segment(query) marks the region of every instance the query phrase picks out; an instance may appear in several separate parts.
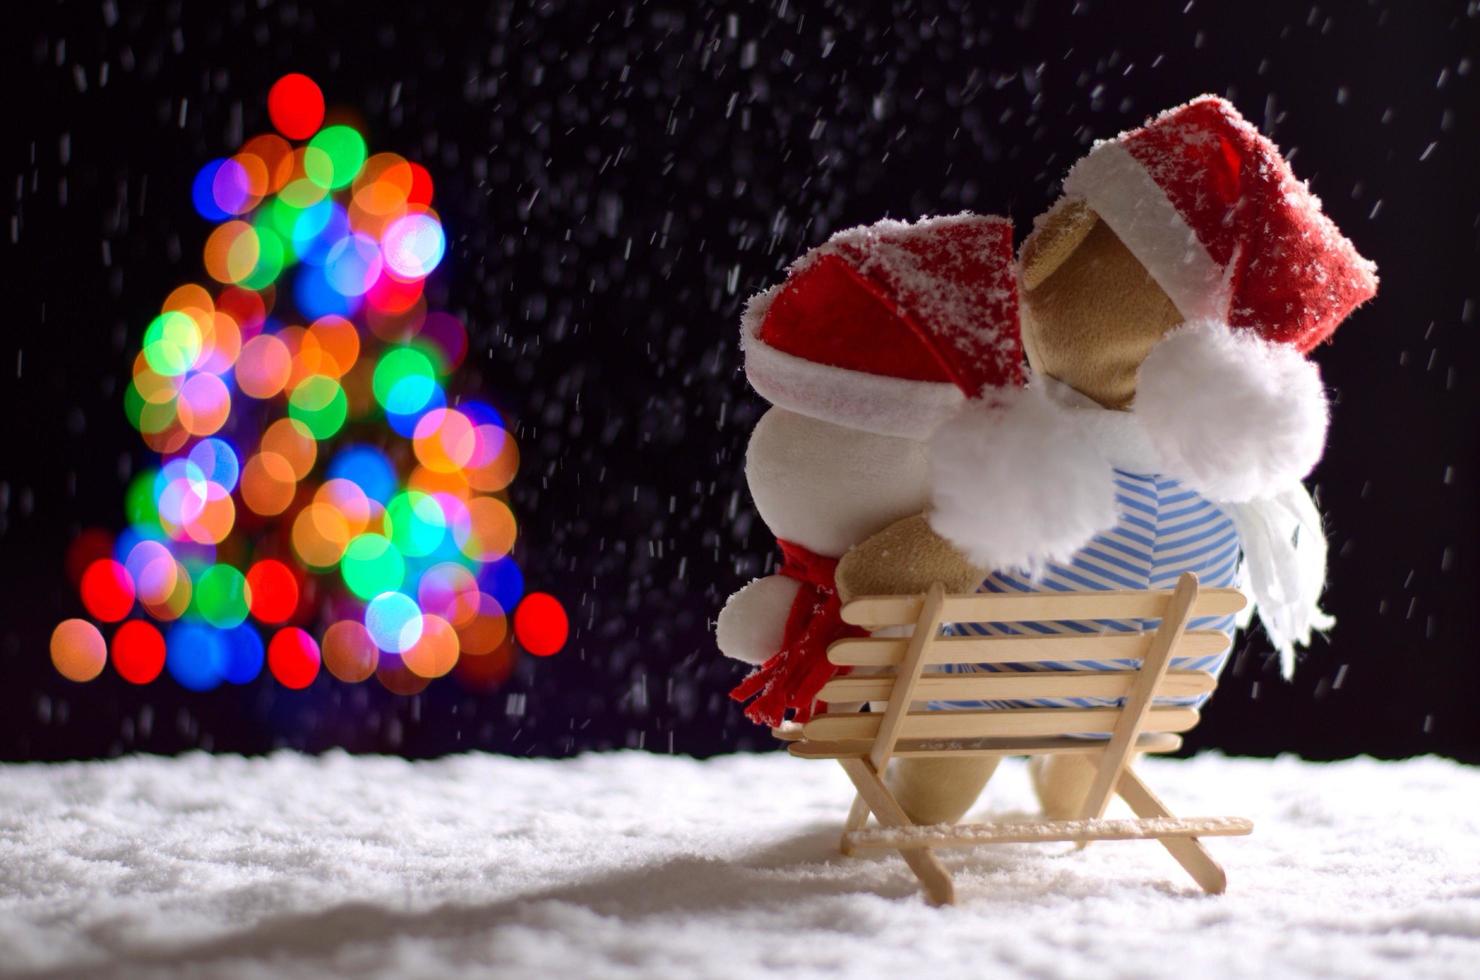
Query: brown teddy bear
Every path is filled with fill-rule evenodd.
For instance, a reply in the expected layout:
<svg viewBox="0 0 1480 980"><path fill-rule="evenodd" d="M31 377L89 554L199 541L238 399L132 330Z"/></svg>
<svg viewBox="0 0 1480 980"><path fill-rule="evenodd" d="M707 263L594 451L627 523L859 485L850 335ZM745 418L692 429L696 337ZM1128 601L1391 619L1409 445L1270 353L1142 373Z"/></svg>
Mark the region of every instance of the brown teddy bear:
<svg viewBox="0 0 1480 980"><path fill-rule="evenodd" d="M1328 416L1318 370L1305 356L1376 290L1375 270L1333 226L1275 148L1222 99L1202 96L1094 148L1069 171L1061 200L1039 218L1019 254L1022 340L1033 375L1028 388L972 403L939 427L931 448L932 508L892 526L850 551L836 568L840 596L922 591L937 579L952 588L975 579L983 592L1166 587L1191 570L1208 586L1241 586L1250 592L1288 675L1296 646L1333 622L1319 608L1327 555L1319 516L1301 481L1322 455ZM975 802L997 760L897 760L887 777L902 806L916 823L955 822ZM1056 818L1077 817L1090 772L1074 755L1034 759L1030 770L1045 813ZM955 630L997 636L1025 630L1091 632L1144 629L1148 622L956 625ZM1222 670L1226 654L1177 659L1175 669ZM1230 617L1193 621L1192 628L1235 631ZM1088 660L1078 670L1106 667Z"/></svg>

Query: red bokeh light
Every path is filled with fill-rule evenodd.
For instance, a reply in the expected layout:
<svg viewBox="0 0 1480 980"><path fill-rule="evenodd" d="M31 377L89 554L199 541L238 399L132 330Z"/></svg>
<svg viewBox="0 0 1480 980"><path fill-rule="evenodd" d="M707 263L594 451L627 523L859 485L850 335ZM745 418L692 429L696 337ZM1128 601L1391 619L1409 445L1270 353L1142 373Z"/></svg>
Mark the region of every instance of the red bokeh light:
<svg viewBox="0 0 1480 980"><path fill-rule="evenodd" d="M135 588L131 576L123 565L113 559L100 559L91 563L83 574L80 585L81 598L87 610L95 619L105 622L116 622L125 618L132 608L135 598Z"/></svg>
<svg viewBox="0 0 1480 980"><path fill-rule="evenodd" d="M240 333L240 339L244 343L260 333L266 317L266 306L262 294L235 286L228 286L222 290L215 303L217 311L227 314L237 323Z"/></svg>
<svg viewBox="0 0 1480 980"><path fill-rule="evenodd" d="M493 652L479 655L462 654L454 669L454 675L464 688L475 693L489 693L499 688L511 675L515 661L515 656L511 640L505 640Z"/></svg>
<svg viewBox="0 0 1480 980"><path fill-rule="evenodd" d="M111 647L111 657L115 671L125 680L133 684L142 685L150 683L158 677L164 667L166 656L166 645L161 633L153 625L141 620L132 620L122 624L112 638Z"/></svg>
<svg viewBox="0 0 1480 980"><path fill-rule="evenodd" d="M275 624L286 622L291 618L299 605L300 591L297 578L287 565L274 559L264 559L253 564L245 575L251 596L250 612L259 622Z"/></svg>
<svg viewBox="0 0 1480 980"><path fill-rule="evenodd" d="M315 680L320 668L320 652L317 644L307 632L298 628L285 628L275 633L268 647L268 664L272 674L283 687L296 690L308 687Z"/></svg>
<svg viewBox="0 0 1480 980"><path fill-rule="evenodd" d="M273 634L268 646L268 669L281 685L296 691L309 686L318 675L318 644L305 632L295 626L290 626Z"/></svg>
<svg viewBox="0 0 1480 980"><path fill-rule="evenodd" d="M424 280L418 279L411 282L402 282L384 272L366 294L366 300L377 310L383 313L394 314L404 313L412 308L421 299L423 292Z"/></svg>
<svg viewBox="0 0 1480 980"><path fill-rule="evenodd" d="M270 89L268 97L269 115L274 126L284 136L293 140L306 140L318 130L324 120L325 106L322 92L317 84L303 74L293 73L282 77Z"/></svg>
<svg viewBox="0 0 1480 980"><path fill-rule="evenodd" d="M562 649L568 637L569 627L567 615L559 601L547 593L531 593L522 600L514 614L514 628L516 637L521 647L530 654L537 656L550 656Z"/></svg>
<svg viewBox="0 0 1480 980"><path fill-rule="evenodd" d="M413 178L407 200L408 204L430 206L433 195L433 183L429 172L420 163L410 162L408 164Z"/></svg>

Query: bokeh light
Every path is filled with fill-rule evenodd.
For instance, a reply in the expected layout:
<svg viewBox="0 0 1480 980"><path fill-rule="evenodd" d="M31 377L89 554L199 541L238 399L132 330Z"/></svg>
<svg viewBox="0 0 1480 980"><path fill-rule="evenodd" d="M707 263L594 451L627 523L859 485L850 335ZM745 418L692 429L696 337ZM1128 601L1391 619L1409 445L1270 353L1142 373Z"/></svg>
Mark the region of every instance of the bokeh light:
<svg viewBox="0 0 1480 980"><path fill-rule="evenodd" d="M366 145L362 136L350 126L338 125L324 128L310 140L304 159L304 169L309 179L322 187L336 189L345 188L358 174L366 159Z"/></svg>
<svg viewBox="0 0 1480 980"><path fill-rule="evenodd" d="M166 657L166 646L164 638L158 629L146 621L131 620L122 624L114 634L111 645L111 657L115 672L127 682L137 685L149 684L157 678L164 668Z"/></svg>
<svg viewBox="0 0 1480 980"><path fill-rule="evenodd" d="M63 621L53 631L50 642L50 653L53 664L61 675L74 682L85 682L93 680L101 673L106 663L107 649L103 636L96 626L86 620L73 618Z"/></svg>
<svg viewBox="0 0 1480 980"><path fill-rule="evenodd" d="M201 623L182 621L172 626L166 637L166 668L175 681L186 689L199 692L213 689L221 684L226 658L225 643L221 631Z"/></svg>
<svg viewBox="0 0 1480 980"><path fill-rule="evenodd" d="M445 250L445 237L440 223L435 215L423 212L407 214L390 223L386 229L383 243L385 264L394 275L407 280L423 278L431 273L441 261Z"/></svg>
<svg viewBox="0 0 1480 980"><path fill-rule="evenodd" d="M100 559L92 563L83 574L80 585L81 598L86 609L93 618L105 622L116 622L125 618L133 607L135 596L134 582L125 566L112 559Z"/></svg>
<svg viewBox="0 0 1480 980"><path fill-rule="evenodd" d="M52 636L51 656L57 672L79 682L97 677L109 661L125 683L147 685L166 673L188 691L255 683L266 674L284 688L310 688L322 667L339 682L360 683L374 676L389 692L409 696L449 673L474 692L490 691L510 674L518 649L544 656L564 646L570 628L559 602L542 593L524 596L524 577L512 554L519 529L504 493L518 470L519 450L504 416L457 385L470 341L462 319L432 307L426 283L447 255L447 235L433 203L433 182L426 168L393 152L370 153L360 131L327 119L323 92L305 75L288 74L273 84L266 101L273 131L249 136L237 151L204 164L189 185L192 208L210 224L200 256L202 275L173 289L143 328L122 400L125 415L156 459L138 469L123 493L127 526L116 533L86 530L71 543L64 560L89 619L66 619ZM116 624L108 641L98 624Z"/></svg>
<svg viewBox="0 0 1480 980"><path fill-rule="evenodd" d="M292 570L283 562L272 559L264 559L253 564L246 574L245 580L250 598L249 607L251 615L260 622L271 624L280 624L289 620L297 609L300 593L298 582Z"/></svg>
<svg viewBox="0 0 1480 980"><path fill-rule="evenodd" d="M403 556L390 540L380 534L368 533L357 536L348 545L340 565L345 584L355 595L368 600L382 593L400 589L405 576L405 562Z"/></svg>
<svg viewBox="0 0 1480 980"><path fill-rule="evenodd" d="M453 669L459 659L459 638L451 624L436 615L423 615L421 619L421 634L414 644L402 652L402 660L407 668L419 676L430 679L444 676Z"/></svg>
<svg viewBox="0 0 1480 980"><path fill-rule="evenodd" d="M247 617L251 602L251 590L244 575L231 565L218 564L207 568L198 578L195 588L195 603L197 611L206 622L220 629L230 629L243 623Z"/></svg>
<svg viewBox="0 0 1480 980"><path fill-rule="evenodd" d="M308 687L318 675L320 664L320 655L318 646L310 634L299 628L290 627L278 631L269 642L267 657L270 670L274 677L282 686L296 690Z"/></svg>
<svg viewBox="0 0 1480 980"><path fill-rule="evenodd" d="M414 413L427 406L432 400L437 387L436 374L431 359L421 351L408 347L391 350L382 356L374 372L373 388L376 399L387 412L402 415Z"/></svg>
<svg viewBox="0 0 1480 980"><path fill-rule="evenodd" d="M369 291L379 277L383 268L383 261L379 247L373 239L366 235L354 233L344 237L330 250L325 260L324 273L329 285L337 292L346 297L359 297Z"/></svg>
<svg viewBox="0 0 1480 980"><path fill-rule="evenodd" d="M259 677L264 661L264 648L262 640L256 630L246 624L222 632L223 648L222 679L234 684L247 684Z"/></svg>
<svg viewBox="0 0 1480 980"><path fill-rule="evenodd" d="M379 649L363 624L349 619L333 623L324 633L321 653L324 666L339 680L351 683L364 681L374 674L379 661Z"/></svg>
<svg viewBox="0 0 1480 980"><path fill-rule="evenodd" d="M275 128L285 137L292 140L303 140L313 135L322 123L325 112L324 97L318 85L311 78L299 73L292 73L282 77L269 89L268 100L269 116Z"/></svg>
<svg viewBox="0 0 1480 980"><path fill-rule="evenodd" d="M567 639L569 628L567 616L563 607L553 596L545 593L530 593L520 604L515 613L514 626L516 639L524 650L536 656L549 656L563 648Z"/></svg>
<svg viewBox="0 0 1480 980"><path fill-rule="evenodd" d="M237 385L244 395L257 399L269 399L281 392L287 383L291 373L292 358L285 344L275 335L263 334L254 338L243 345L236 364L235 377Z"/></svg>
<svg viewBox="0 0 1480 980"><path fill-rule="evenodd" d="M387 591L377 596L368 603L365 614L365 627L378 647L385 652L403 654L418 642L423 634L425 619L415 601L405 593Z"/></svg>

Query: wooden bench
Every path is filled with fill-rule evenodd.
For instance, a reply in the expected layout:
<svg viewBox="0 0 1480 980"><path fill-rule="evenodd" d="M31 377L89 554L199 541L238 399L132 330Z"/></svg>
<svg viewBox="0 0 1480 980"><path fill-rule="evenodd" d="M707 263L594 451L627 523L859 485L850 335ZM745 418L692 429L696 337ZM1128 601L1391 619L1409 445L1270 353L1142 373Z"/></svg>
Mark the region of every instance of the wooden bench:
<svg viewBox="0 0 1480 980"><path fill-rule="evenodd" d="M1226 649L1230 639L1221 631L1188 631L1190 618L1233 614L1245 605L1237 589L1201 589L1190 572L1170 591L1105 591L947 595L938 583L924 595L859 597L843 606L843 621L872 630L914 626L908 637L875 636L837 641L827 651L833 665L877 671L833 678L818 695L831 709L801 726L787 725L772 731L800 758L838 760L858 791L840 843L844 854L877 847L897 850L919 878L932 904L952 904L955 885L933 849L998 843L1156 839L1209 894L1223 892L1227 877L1198 838L1250 834L1252 822L1237 817L1176 818L1130 767L1136 752L1173 752L1200 717L1196 708L1155 703L1158 697L1188 697L1213 691L1217 678L1204 671L1168 670L1173 657L1205 656ZM1074 754L1075 755L1096 769L1080 818L925 827L913 825L881 777L892 757ZM1127 633L942 637L942 626L954 622L1010 623L1161 619L1154 631ZM1116 707L933 708L930 702L995 700L1028 701L1044 698L1124 699ZM925 672L952 664L1036 664L1044 669L954 673ZM1120 670L1061 670L1082 659L1135 661L1138 665ZM1104 819L1113 794L1120 794L1137 819ZM862 711L865 702L884 703L883 711ZM864 829L872 813L880 827Z"/></svg>

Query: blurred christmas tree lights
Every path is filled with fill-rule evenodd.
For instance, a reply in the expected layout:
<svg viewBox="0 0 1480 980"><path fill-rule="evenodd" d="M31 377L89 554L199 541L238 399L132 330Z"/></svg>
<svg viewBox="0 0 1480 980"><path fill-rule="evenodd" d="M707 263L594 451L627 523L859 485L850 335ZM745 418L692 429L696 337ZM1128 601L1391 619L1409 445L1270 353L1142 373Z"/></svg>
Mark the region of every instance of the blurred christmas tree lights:
<svg viewBox="0 0 1480 980"><path fill-rule="evenodd" d="M406 695L451 672L476 691L496 687L511 669L516 646L539 657L557 653L567 640L568 620L559 601L543 593L524 594L523 576L511 555L518 527L504 495L518 467L518 448L496 409L447 390L469 347L465 327L454 315L428 309L423 287L447 250L427 170L392 153L367 154L365 139L350 125L325 125L325 99L312 79L291 73L272 86L267 103L276 134L257 135L234 155L203 166L190 188L195 211L214 224L202 258L213 288L189 283L173 291L145 330L123 403L129 419L159 462L136 475L125 492L126 529L116 536L90 529L71 543L66 562L88 616L59 624L50 639L53 664L70 681L92 681L108 664L128 683L148 684L165 672L189 690L252 682L265 668L284 688L305 689L325 670L342 682L357 683L374 676L389 690Z"/></svg>

